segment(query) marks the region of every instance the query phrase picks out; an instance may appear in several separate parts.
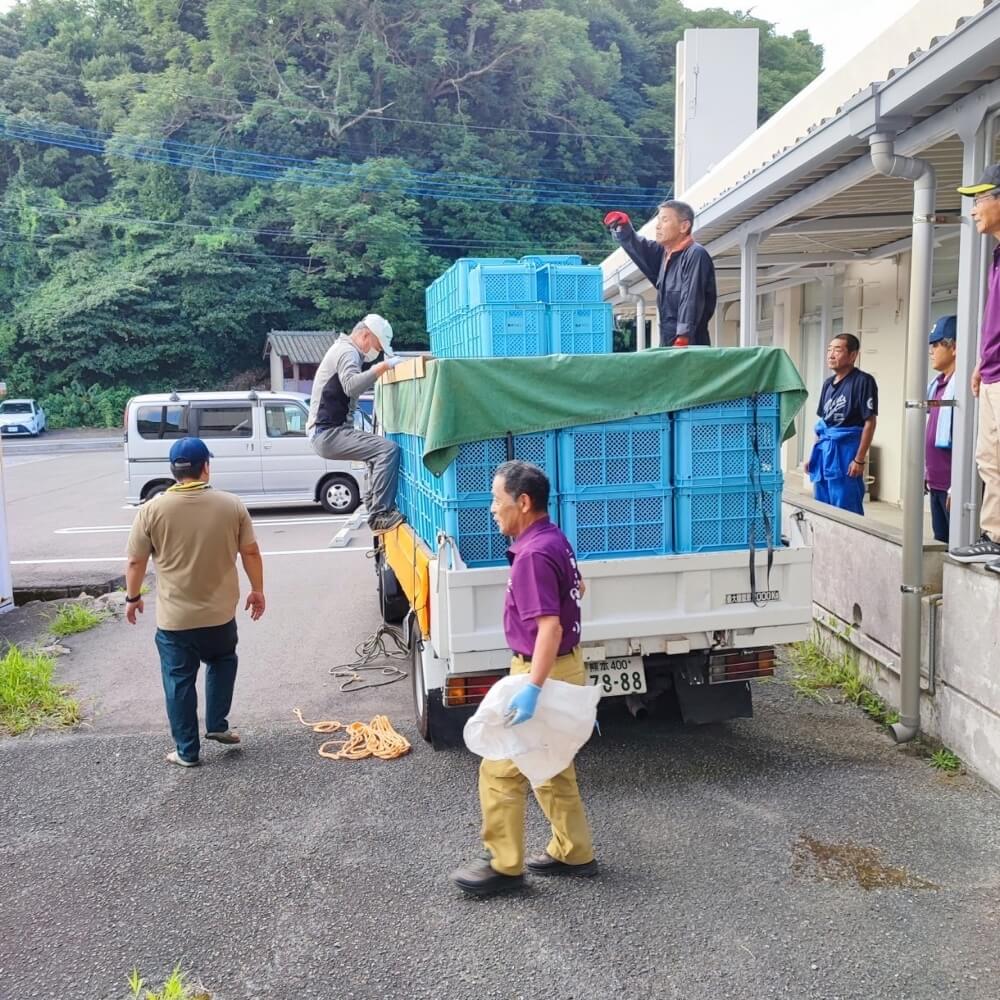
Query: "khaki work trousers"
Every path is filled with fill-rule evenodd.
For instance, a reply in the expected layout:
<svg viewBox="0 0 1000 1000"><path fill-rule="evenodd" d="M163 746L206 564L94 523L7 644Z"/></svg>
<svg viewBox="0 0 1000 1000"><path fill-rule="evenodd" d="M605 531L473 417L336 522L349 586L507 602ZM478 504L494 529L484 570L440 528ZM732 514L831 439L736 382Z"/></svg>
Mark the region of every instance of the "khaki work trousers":
<svg viewBox="0 0 1000 1000"><path fill-rule="evenodd" d="M989 384L981 383L979 399L979 419L976 456L978 470L985 487L980 516L981 530L995 542L1000 542L1000 382Z"/></svg>
<svg viewBox="0 0 1000 1000"><path fill-rule="evenodd" d="M497 872L508 875L522 874L524 865L525 812L529 782L511 760L482 760L479 775L479 791L483 820L483 845L492 857L492 866ZM533 790L535 796L552 829L552 837L546 849L551 857L569 864L586 864L594 859L590 829L579 791L574 764ZM585 684L586 676L581 649L577 648L556 659L550 677L568 683ZM515 655L509 668L512 675L530 672L531 662Z"/></svg>

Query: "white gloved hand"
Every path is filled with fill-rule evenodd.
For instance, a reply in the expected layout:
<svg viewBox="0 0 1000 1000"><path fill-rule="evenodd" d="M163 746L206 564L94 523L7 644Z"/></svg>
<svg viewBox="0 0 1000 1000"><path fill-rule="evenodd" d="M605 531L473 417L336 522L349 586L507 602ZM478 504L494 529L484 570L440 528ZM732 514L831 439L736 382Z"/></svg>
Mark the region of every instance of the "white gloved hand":
<svg viewBox="0 0 1000 1000"><path fill-rule="evenodd" d="M401 356L397 355L393 355L385 359L386 363L389 365L390 369L393 369L403 362L406 359Z"/></svg>

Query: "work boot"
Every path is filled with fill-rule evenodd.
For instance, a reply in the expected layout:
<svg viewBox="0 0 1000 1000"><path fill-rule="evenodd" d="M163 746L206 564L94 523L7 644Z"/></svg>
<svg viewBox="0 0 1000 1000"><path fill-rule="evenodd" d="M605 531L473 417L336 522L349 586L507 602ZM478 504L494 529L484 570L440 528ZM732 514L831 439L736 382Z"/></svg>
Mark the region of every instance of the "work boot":
<svg viewBox="0 0 1000 1000"><path fill-rule="evenodd" d="M405 519L399 510L395 508L389 511L374 514L370 517L368 522L373 535L377 536L382 535L390 531L404 523ZM998 556L1000 556L1000 550L998 550Z"/></svg>
<svg viewBox="0 0 1000 1000"><path fill-rule="evenodd" d="M524 884L523 874L507 875L497 872L487 859L478 859L467 864L454 872L452 878L456 885L468 894L481 896L521 889Z"/></svg>
<svg viewBox="0 0 1000 1000"><path fill-rule="evenodd" d="M231 730L217 732L210 732L206 733L206 739L212 740L225 745L237 745L241 743L241 739L239 735Z"/></svg>
<svg viewBox="0 0 1000 1000"><path fill-rule="evenodd" d="M992 540L984 533L977 542L970 545L950 550L949 555L957 561L965 563L989 563L1000 558L1000 544Z"/></svg>
<svg viewBox="0 0 1000 1000"><path fill-rule="evenodd" d="M526 861L526 867L534 874L544 876L560 876L593 877L599 872L596 860L580 864L570 864L554 858L546 852L541 853L531 856Z"/></svg>

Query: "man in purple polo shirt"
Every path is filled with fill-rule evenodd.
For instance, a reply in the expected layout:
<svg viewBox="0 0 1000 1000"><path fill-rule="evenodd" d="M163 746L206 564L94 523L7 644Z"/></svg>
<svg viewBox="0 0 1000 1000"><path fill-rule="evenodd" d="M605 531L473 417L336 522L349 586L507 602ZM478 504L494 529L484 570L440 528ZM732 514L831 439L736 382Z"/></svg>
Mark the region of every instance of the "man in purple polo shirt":
<svg viewBox="0 0 1000 1000"><path fill-rule="evenodd" d="M982 535L978 543L951 550L951 557L962 562L985 562L988 570L1000 574L1000 246L994 248L984 312L980 330L980 358L971 380L971 393L979 398L979 419L976 458L979 473L985 487L980 516ZM975 198L972 215L979 233L1000 239L1000 164L995 164L987 169L978 184L959 188L959 193Z"/></svg>
<svg viewBox="0 0 1000 1000"><path fill-rule="evenodd" d="M514 460L499 467L493 482L492 514L502 534L515 539L507 555L512 567L504 607L504 634L513 654L510 674L529 674L529 682L510 700L508 725L518 725L533 717L541 688L549 677L569 683L586 684L586 675L580 645L580 602L584 588L573 549L564 534L547 516L550 484L542 469L529 463ZM478 896L521 888L525 864L533 874L591 876L597 873L591 836L573 765L533 790L537 800L551 825L552 835L546 850L524 860L524 818L529 782L511 760L482 760L478 785L483 816L483 844L489 857L466 865L452 875L457 885L466 892Z"/></svg>

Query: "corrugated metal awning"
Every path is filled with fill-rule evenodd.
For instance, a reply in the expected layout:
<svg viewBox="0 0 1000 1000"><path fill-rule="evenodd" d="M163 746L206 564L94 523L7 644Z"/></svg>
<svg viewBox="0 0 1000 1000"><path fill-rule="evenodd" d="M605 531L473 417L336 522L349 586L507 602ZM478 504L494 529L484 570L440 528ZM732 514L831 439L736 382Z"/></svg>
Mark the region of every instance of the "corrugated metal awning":
<svg viewBox="0 0 1000 1000"><path fill-rule="evenodd" d="M336 331L272 331L268 334L263 356L273 352L293 363L319 364L326 353L333 344L339 335Z"/></svg>

